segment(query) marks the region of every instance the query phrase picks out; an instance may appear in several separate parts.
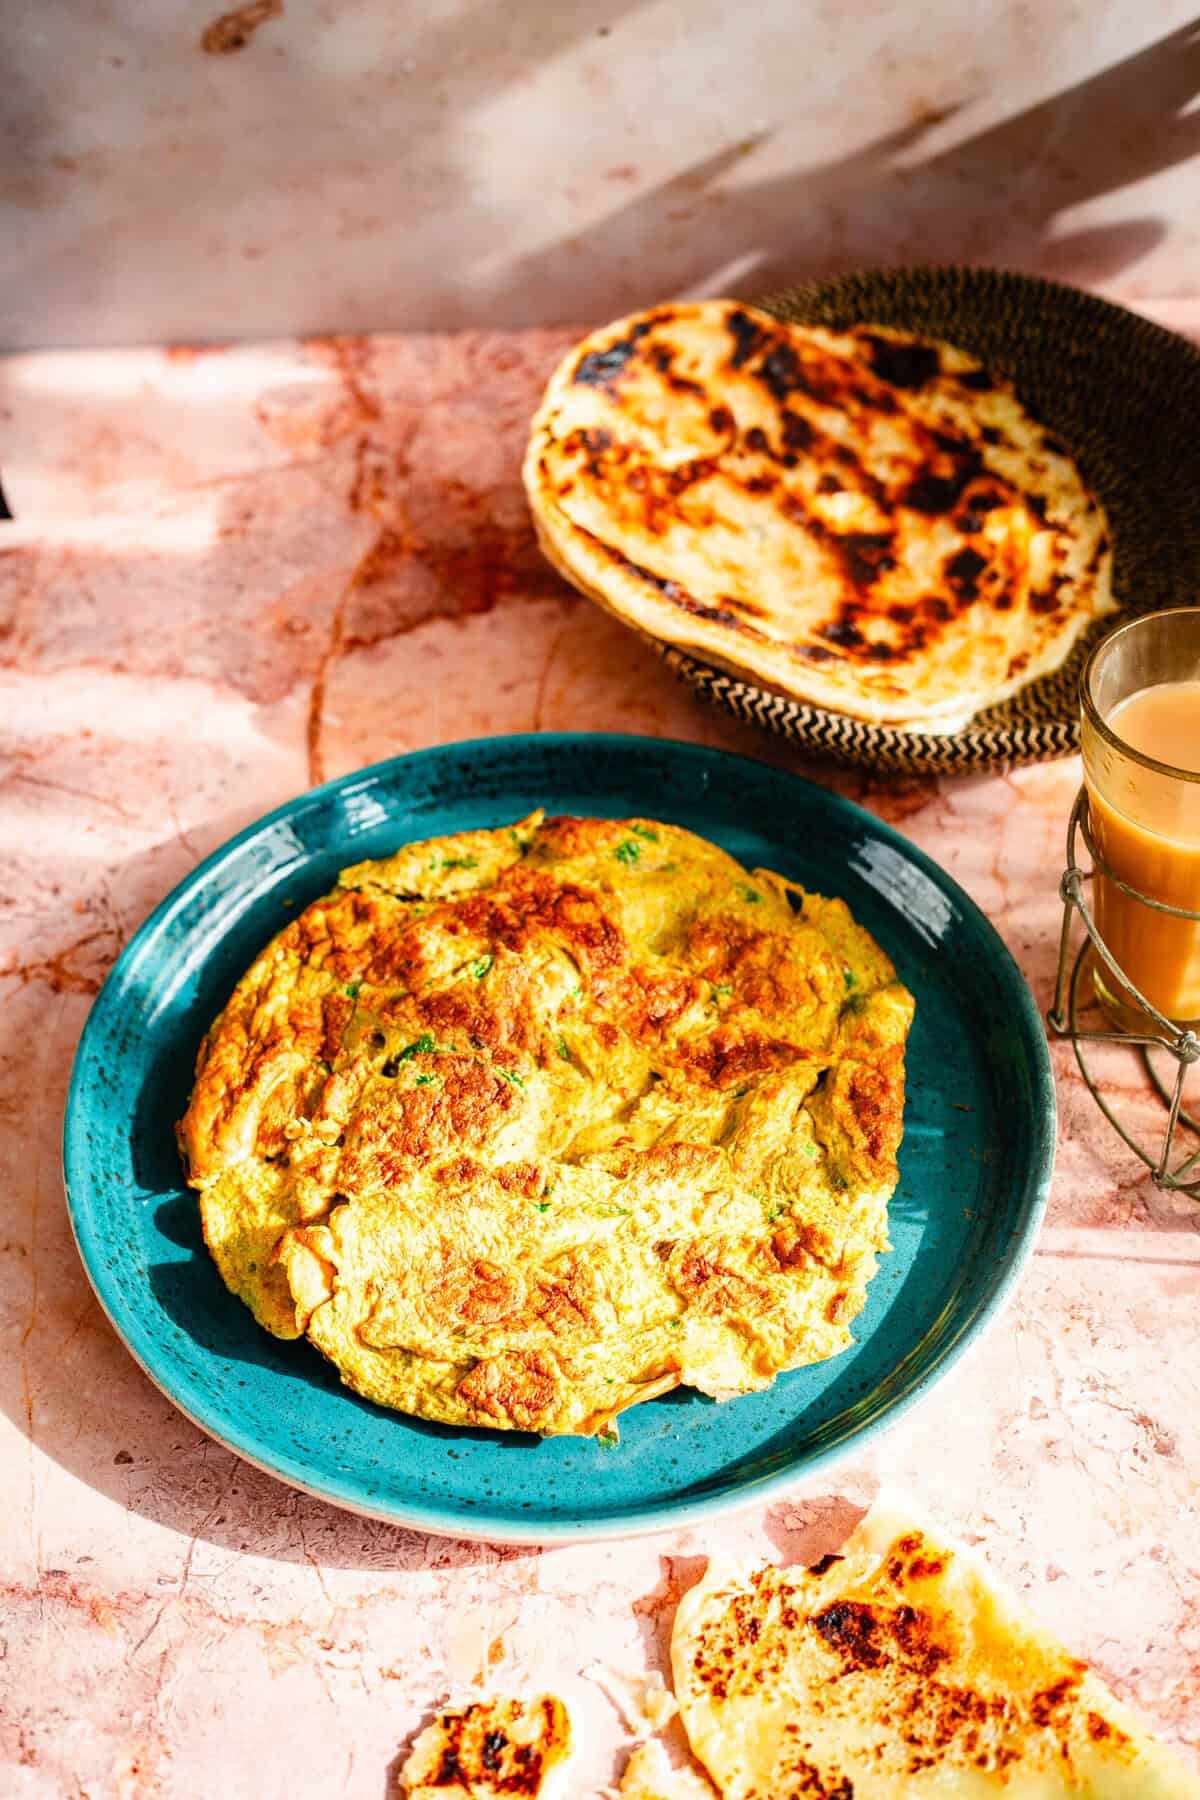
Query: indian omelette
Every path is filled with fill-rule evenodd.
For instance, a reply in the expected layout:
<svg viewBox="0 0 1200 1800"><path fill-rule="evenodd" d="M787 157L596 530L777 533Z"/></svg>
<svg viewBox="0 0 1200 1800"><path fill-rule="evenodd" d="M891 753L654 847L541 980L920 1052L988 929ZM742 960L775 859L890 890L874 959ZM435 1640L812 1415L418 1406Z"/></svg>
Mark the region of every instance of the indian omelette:
<svg viewBox="0 0 1200 1800"><path fill-rule="evenodd" d="M811 894L768 870L747 871L719 848L680 828L646 819L545 818L539 813L512 826L433 839L343 871L334 890L297 915L254 962L204 1039L180 1140L208 1245L225 1282L278 1337L308 1336L356 1391L383 1405L453 1425L592 1435L610 1433L619 1411L683 1384L720 1399L768 1387L777 1373L842 1351L886 1238L902 1119L905 1043L914 1005L887 958L839 900Z"/></svg>
<svg viewBox="0 0 1200 1800"><path fill-rule="evenodd" d="M1108 523L1066 446L1034 419L1008 382L957 347L869 323L838 332L786 322L728 299L659 306L596 331L574 348L551 378L531 431L523 476L544 554L573 584L638 629L778 691L871 722L944 733L1062 664L1082 631L1113 608Z"/></svg>

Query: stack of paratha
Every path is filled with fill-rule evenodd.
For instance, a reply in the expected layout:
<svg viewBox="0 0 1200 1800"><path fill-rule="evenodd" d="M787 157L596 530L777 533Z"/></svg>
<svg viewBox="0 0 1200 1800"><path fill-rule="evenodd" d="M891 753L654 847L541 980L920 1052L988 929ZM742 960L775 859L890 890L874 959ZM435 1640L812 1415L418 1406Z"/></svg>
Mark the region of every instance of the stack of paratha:
<svg viewBox="0 0 1200 1800"><path fill-rule="evenodd" d="M945 732L1059 665L1090 621L1112 609L1108 526L1066 448L1029 416L1010 386L956 348L869 324L840 333L786 323L733 301L661 306L596 332L575 349L552 377L534 423L524 471L531 507L545 554L577 587L641 630L782 693L874 722Z"/></svg>

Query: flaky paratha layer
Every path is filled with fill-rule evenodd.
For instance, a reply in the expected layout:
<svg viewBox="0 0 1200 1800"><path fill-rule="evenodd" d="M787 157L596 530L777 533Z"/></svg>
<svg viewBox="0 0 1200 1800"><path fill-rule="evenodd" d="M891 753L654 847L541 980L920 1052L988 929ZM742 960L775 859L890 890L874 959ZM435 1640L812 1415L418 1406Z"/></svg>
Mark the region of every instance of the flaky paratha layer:
<svg viewBox="0 0 1200 1800"><path fill-rule="evenodd" d="M431 840L343 872L338 888L290 923L249 970L205 1041L181 1137L210 1248L227 1283L277 1335L308 1335L358 1391L385 1405L459 1425L596 1434L625 1408L682 1383L722 1397L767 1387L779 1371L840 1352L886 1239L886 1207L895 1182L911 997L841 902L804 894L769 872L750 873L705 840L658 822L535 818L509 828Z"/></svg>
<svg viewBox="0 0 1200 1800"><path fill-rule="evenodd" d="M1062 664L1082 630L1112 607L1108 526L1067 450L1029 416L1010 387L960 350L873 325L839 333L784 323L733 301L663 306L603 328L574 349L551 379L533 425L523 473L543 551L573 584L641 630L784 693L870 721L944 732Z"/></svg>

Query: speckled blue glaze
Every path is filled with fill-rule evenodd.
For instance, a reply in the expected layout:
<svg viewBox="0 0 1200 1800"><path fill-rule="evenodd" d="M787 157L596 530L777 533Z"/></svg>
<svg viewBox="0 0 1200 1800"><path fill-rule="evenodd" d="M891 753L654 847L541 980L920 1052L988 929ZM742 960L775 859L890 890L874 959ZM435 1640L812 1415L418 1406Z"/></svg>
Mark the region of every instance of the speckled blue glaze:
<svg viewBox="0 0 1200 1800"><path fill-rule="evenodd" d="M1033 1244L1051 1176L1055 1128L1053 1088L1041 1024L1028 989L999 937L962 890L932 862L868 813L803 780L754 761L671 741L587 734L516 736L449 745L394 759L310 791L252 826L199 866L151 916L116 964L90 1014L74 1065L63 1151L70 1211L82 1259L109 1318L141 1366L190 1418L250 1461L315 1495L382 1518L448 1534L530 1541L617 1535L681 1525L772 1496L866 1440L934 1384L995 1315ZM270 1338L223 1286L203 1247L195 1199L184 1186L171 1125L184 1109L198 1042L245 966L296 910L330 888L340 868L425 836L511 821L541 805L551 812L661 817L710 837L748 865L766 865L825 893L840 894L889 954L916 997L900 1184L890 1212L894 1252L883 1260L855 1329L857 1344L837 1359L781 1377L770 1391L721 1406L693 1394L674 1394L627 1414L616 1450L588 1441L449 1429L383 1411L349 1393L314 1348Z"/></svg>

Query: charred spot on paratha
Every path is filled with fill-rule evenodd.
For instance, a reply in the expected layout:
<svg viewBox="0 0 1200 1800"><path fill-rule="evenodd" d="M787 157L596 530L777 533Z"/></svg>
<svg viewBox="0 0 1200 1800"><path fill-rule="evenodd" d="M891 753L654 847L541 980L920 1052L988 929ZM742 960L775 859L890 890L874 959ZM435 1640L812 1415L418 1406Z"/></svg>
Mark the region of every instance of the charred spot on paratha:
<svg viewBox="0 0 1200 1800"><path fill-rule="evenodd" d="M650 327L645 321L633 326L627 337L619 339L603 349L585 353L576 364L573 378L579 385L607 386L613 383L633 357L640 342L649 333Z"/></svg>
<svg viewBox="0 0 1200 1800"><path fill-rule="evenodd" d="M893 388L913 389L922 387L942 373L942 363L937 348L931 344L913 341L903 342L868 332L860 332L859 335L868 347L870 364L872 371Z"/></svg>

